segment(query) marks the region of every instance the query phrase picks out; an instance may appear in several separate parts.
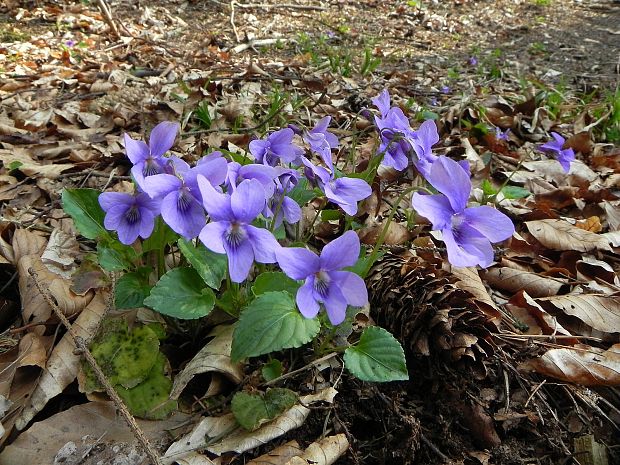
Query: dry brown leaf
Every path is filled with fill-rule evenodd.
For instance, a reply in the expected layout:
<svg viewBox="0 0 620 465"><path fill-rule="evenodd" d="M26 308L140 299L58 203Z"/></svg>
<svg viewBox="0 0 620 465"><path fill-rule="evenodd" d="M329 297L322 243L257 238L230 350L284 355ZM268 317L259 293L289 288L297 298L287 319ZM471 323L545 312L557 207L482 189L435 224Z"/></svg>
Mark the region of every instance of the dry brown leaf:
<svg viewBox="0 0 620 465"><path fill-rule="evenodd" d="M456 286L472 295L478 307L497 327L501 321L501 313L489 295L486 288L482 282L476 268L461 268L452 266L444 261L444 267L458 279Z"/></svg>
<svg viewBox="0 0 620 465"><path fill-rule="evenodd" d="M584 295L566 295L535 299L541 305L557 309L568 315L574 316L595 330L607 333L620 333L620 294L610 295L597 295L588 294Z"/></svg>
<svg viewBox="0 0 620 465"><path fill-rule="evenodd" d="M249 462L245 465L285 465L289 463L289 460L302 454L303 450L297 441L292 440Z"/></svg>
<svg viewBox="0 0 620 465"><path fill-rule="evenodd" d="M6 166L14 162L20 162L19 170L27 176L40 177L46 177L52 179L57 178L62 172L76 167L73 164L49 163L40 162L33 159L28 152L26 148L16 147L11 146L7 149L0 149L0 160Z"/></svg>
<svg viewBox="0 0 620 465"><path fill-rule="evenodd" d="M384 239L384 245L399 245L403 244L409 240L410 234L408 230L404 225L392 221L389 226ZM377 240L382 233L384 226L383 222L361 228L358 233L360 240L363 244L372 245L376 244Z"/></svg>
<svg viewBox="0 0 620 465"><path fill-rule="evenodd" d="M232 338L234 327L231 325L219 325L211 335L216 336L206 345L201 349L185 367L182 372L175 377L173 386L170 395L171 399L177 399L183 390L194 376L201 373L212 372L222 373L228 377L236 384L240 383L243 378L243 373L242 364L238 363L232 363L230 356L232 343Z"/></svg>
<svg viewBox="0 0 620 465"><path fill-rule="evenodd" d="M16 422L16 426L19 430L23 430L34 416L44 408L48 401L63 391L76 377L79 367L81 356L75 353L75 346L68 334L65 334L52 352L47 362L46 367L33 394ZM80 314L73 324L73 329L76 335L88 340L94 334L106 312L107 296L104 292L99 292Z"/></svg>
<svg viewBox="0 0 620 465"><path fill-rule="evenodd" d="M514 311L520 309L525 310L530 317L534 320L536 325L540 328L541 334L571 336L570 332L565 329L557 320L557 319L546 311L525 291L520 291L513 296L506 305L507 309L514 314L519 312ZM577 339L572 339L562 341L571 344L578 343ZM527 334L534 334L528 331ZM529 322L523 321L527 324Z"/></svg>
<svg viewBox="0 0 620 465"><path fill-rule="evenodd" d="M602 202L602 206L604 209L607 217L607 221L609 226L610 231L620 231L620 202L616 201L612 202L606 200Z"/></svg>
<svg viewBox="0 0 620 465"><path fill-rule="evenodd" d="M573 250L582 252L586 252L597 249L604 250L610 250L610 247L605 237L579 228L568 223L566 221L553 219L547 219L543 220L531 221L525 223L533 236L542 244L550 249L562 251L567 250Z"/></svg>
<svg viewBox="0 0 620 465"><path fill-rule="evenodd" d="M319 441L310 444L306 450L298 457L294 457L285 465L331 465L347 451L350 446L345 434L338 434L326 437Z"/></svg>
<svg viewBox="0 0 620 465"><path fill-rule="evenodd" d="M587 386L615 386L620 385L620 344L615 344L607 350L600 349L580 344L572 348L552 349L548 351L540 358L529 360L521 365L520 369L528 371L534 371L540 374L564 381Z"/></svg>
<svg viewBox="0 0 620 465"><path fill-rule="evenodd" d="M119 418L116 408L112 402L93 402L75 406L35 424L22 434L0 454L0 461L3 465L52 464L57 452L71 440L83 450L98 443L100 447L92 450L90 456L105 457L101 446L106 445L111 449L116 443L133 443L137 445L137 441L126 423ZM161 421L137 420L139 427L153 443L169 441L167 430L177 428L187 421L189 416L177 411L172 417ZM113 463L109 458L101 463ZM71 463L78 463L80 456L76 456L76 461ZM85 451L81 450L80 455Z"/></svg>
<svg viewBox="0 0 620 465"><path fill-rule="evenodd" d="M71 278L72 274L76 267L75 259L80 254L79 245L74 235L69 234L57 228L52 231L45 249L41 256L42 261L50 271L67 279Z"/></svg>
<svg viewBox="0 0 620 465"><path fill-rule="evenodd" d="M484 271L484 277L487 282L494 287L514 293L523 290L535 297L543 297L556 295L562 286L567 284L561 280L548 278L535 273L518 270L507 267L496 267Z"/></svg>
<svg viewBox="0 0 620 465"><path fill-rule="evenodd" d="M599 216L593 216L583 220L576 222L575 226L586 231L589 231L594 233L598 233L602 231L602 227Z"/></svg>

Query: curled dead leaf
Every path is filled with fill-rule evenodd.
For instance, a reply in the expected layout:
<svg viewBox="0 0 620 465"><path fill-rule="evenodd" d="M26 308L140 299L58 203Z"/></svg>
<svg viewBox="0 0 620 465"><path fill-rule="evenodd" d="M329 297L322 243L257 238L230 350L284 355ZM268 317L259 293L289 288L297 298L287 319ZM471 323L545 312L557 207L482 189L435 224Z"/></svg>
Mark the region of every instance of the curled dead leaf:
<svg viewBox="0 0 620 465"><path fill-rule="evenodd" d="M536 299L537 302L549 310L559 310L568 315L574 316L595 330L607 333L620 333L620 294L610 295L594 295L590 294L582 295L572 295L568 295L556 296Z"/></svg>
<svg viewBox="0 0 620 465"><path fill-rule="evenodd" d="M176 377L170 394L170 398L177 399L183 390L194 376L201 373L214 372L222 373L232 380L236 384L240 383L243 378L243 373L242 364L238 363L232 363L230 356L232 343L232 336L234 328L232 325L221 325L211 334L216 336L197 353L194 357Z"/></svg>
<svg viewBox="0 0 620 465"><path fill-rule="evenodd" d="M458 279L456 286L461 289L470 293L478 307L488 318L492 322L498 327L501 320L501 313L488 293L487 289L482 282L476 269L472 267L468 268L458 268L445 263L444 267Z"/></svg>
<svg viewBox="0 0 620 465"><path fill-rule="evenodd" d="M615 344L607 350L600 349L581 344L571 348L552 349L546 352L542 357L530 360L520 365L520 370L531 371L563 381L588 386L620 386L620 344Z"/></svg>
<svg viewBox="0 0 620 465"><path fill-rule="evenodd" d="M410 234L408 230L404 225L392 221L388 227L387 234L385 235L384 244L390 246L403 244L409 240ZM381 223L362 228L358 233L361 242L368 245L375 245L383 230L385 225Z"/></svg>
<svg viewBox="0 0 620 465"><path fill-rule="evenodd" d="M484 277L486 281L494 287L514 293L523 290L535 297L543 297L556 295L559 291L566 283L559 279L553 279L545 277L535 273L515 269L507 267L498 267L489 269L484 272Z"/></svg>
<svg viewBox="0 0 620 465"><path fill-rule="evenodd" d="M593 250L611 250L607 239L601 235L581 229L562 220L550 219L525 222L529 231L539 242L550 249L559 251L572 250L583 252L587 252Z"/></svg>

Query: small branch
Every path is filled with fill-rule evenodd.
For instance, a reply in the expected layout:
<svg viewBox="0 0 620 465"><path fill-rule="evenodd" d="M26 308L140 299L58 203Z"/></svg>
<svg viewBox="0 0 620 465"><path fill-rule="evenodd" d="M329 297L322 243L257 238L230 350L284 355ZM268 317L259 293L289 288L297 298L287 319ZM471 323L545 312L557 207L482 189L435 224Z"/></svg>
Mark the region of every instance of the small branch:
<svg viewBox="0 0 620 465"><path fill-rule="evenodd" d="M236 39L237 43L241 42L241 40L234 20L235 18L235 8L236 2L233 0L230 3L230 22Z"/></svg>
<svg viewBox="0 0 620 465"><path fill-rule="evenodd" d="M267 8L265 9L274 8L279 8L290 9L305 10L326 11L327 7L309 5L287 4L245 4L235 3L240 8Z"/></svg>
<svg viewBox="0 0 620 465"><path fill-rule="evenodd" d="M76 334L71 324L62 311L43 287L37 273L33 268L29 268L28 272L32 277L36 287L66 329L69 336L77 349L84 357L93 370L97 378L125 420L135 436L141 444L153 465L163 465L157 453L153 448L144 433L140 428L135 419L128 410L124 403L107 379L90 351L84 339Z"/></svg>
<svg viewBox="0 0 620 465"><path fill-rule="evenodd" d="M235 53L239 53L246 50L250 48L254 48L255 46L259 46L272 45L278 43L283 43L287 42L292 41L292 39L280 38L275 39L261 39L253 40L249 42L238 45L231 49L230 50ZM238 4L235 5L239 6Z"/></svg>
<svg viewBox="0 0 620 465"><path fill-rule="evenodd" d="M104 18L105 22L109 25L112 32L118 39L122 38L112 16L110 8L107 4L105 0L97 0L97 4Z"/></svg>

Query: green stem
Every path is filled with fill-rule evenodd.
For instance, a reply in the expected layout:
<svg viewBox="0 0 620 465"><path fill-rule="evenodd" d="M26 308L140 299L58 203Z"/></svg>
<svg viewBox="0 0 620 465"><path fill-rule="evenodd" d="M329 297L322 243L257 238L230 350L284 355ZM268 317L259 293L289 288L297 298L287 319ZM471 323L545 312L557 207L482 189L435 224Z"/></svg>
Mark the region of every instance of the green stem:
<svg viewBox="0 0 620 465"><path fill-rule="evenodd" d="M523 159L520 159L516 167L502 184L501 186L496 193L491 196L490 196L489 200L495 203L498 195L507 185L510 181L514 175L514 174L518 172L523 163Z"/></svg>
<svg viewBox="0 0 620 465"><path fill-rule="evenodd" d="M411 187L402 192L397 199L392 208L380 235L377 240L365 267L362 274L362 277L366 277L372 266L378 257L380 248L383 244L387 235L391 223L401 202L405 197L405 196L414 191L420 190L429 191L422 187Z"/></svg>

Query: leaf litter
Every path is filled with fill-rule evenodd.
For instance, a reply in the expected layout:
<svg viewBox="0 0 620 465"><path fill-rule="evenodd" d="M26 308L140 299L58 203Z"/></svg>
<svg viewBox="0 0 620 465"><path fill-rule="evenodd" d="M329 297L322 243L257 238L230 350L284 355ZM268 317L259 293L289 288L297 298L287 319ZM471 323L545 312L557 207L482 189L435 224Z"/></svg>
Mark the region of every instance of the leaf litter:
<svg viewBox="0 0 620 465"><path fill-rule="evenodd" d="M172 430L156 441L160 451L186 453L179 463L220 463L240 455L257 463L404 463L435 463L450 458L462 463L521 463L544 452L549 464L571 457L574 440L589 432L598 435L612 461L618 458L611 432L620 422L618 395L619 292L618 105L609 99L619 78L602 44L612 44L619 13L617 6L557 0L553 9L540 2L377 2L303 3L317 10L236 6L234 19L229 5L169 0L143 6L110 2L122 37L117 41L104 15L92 4L60 6L42 1L32 10L10 1L0 13L0 203L0 267L6 282L0 296L9 307L22 309L2 326L2 395L9 403L2 419L6 447L0 457L6 464L84 456L93 461L124 455L129 464L144 459L129 429L114 421L113 406L81 397L76 406L64 410L56 400L69 397L82 360L31 281L28 269L35 268L61 309L85 341L95 337L105 314L114 312L132 324L143 321L144 313L110 309L104 283L75 294L72 275L97 247L91 240L75 240L75 228L61 208L61 189L76 187L122 190L130 169L123 161L122 132L143 136L158 120L183 120L184 131L172 152L191 161L209 146L243 154L253 128L262 131L291 120L307 121L309 114L330 115L339 123L340 136L358 150L358 171L363 171L373 150L358 113L369 106L369 99L387 85L411 119L436 118L444 143L436 152L468 160L478 183L488 177L498 203L518 225L518 232L496 257L497 264L485 272L447 267L431 238L416 238L425 227L398 213L386 236L389 249L370 275L372 298L371 317L405 342L412 382L376 386L349 379L337 357L322 365L307 364L307 354L290 350L279 385L300 394L300 403L251 432L240 430L228 408L233 391L263 392L260 364L232 363L225 316L210 315L209 327L221 331L189 342L179 338L161 343L173 375L171 398L179 399L180 410L169 419L140 422L144 432ZM396 173L381 172L360 233L367 244L376 242L399 190ZM536 149L550 131L562 132L579 157L568 173ZM565 429L563 419L581 412L579 435ZM318 232L317 241L332 238L340 220ZM494 127L510 131L507 141L494 137ZM506 186L526 191L518 198L507 195ZM570 23L573 10L587 28ZM309 392L330 393L328 397L307 397ZM595 390L584 397L579 384ZM36 438L41 445L36 451L28 448ZM183 437L177 425L194 431Z"/></svg>

